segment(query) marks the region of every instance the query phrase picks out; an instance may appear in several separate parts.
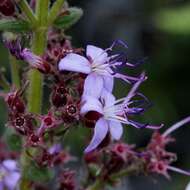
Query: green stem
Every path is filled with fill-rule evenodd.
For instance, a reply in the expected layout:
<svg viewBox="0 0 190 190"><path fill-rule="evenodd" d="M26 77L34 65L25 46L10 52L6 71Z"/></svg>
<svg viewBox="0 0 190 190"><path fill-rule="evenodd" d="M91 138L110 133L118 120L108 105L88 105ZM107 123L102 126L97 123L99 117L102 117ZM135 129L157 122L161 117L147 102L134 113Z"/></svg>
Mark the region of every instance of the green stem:
<svg viewBox="0 0 190 190"><path fill-rule="evenodd" d="M16 87L18 90L20 87L20 80L19 71L19 67L18 63L19 64L18 60L16 60L16 58L9 54L10 63L11 71L12 82Z"/></svg>
<svg viewBox="0 0 190 190"><path fill-rule="evenodd" d="M9 92L10 90L10 85L5 77L3 72L1 70L0 72L0 86L3 88L4 92Z"/></svg>
<svg viewBox="0 0 190 190"><path fill-rule="evenodd" d="M33 33L32 50L35 54L39 55L43 54L46 48L47 42L47 33L48 29L46 26L47 22L48 10L49 0L38 0L37 2L36 9L36 13L38 22L38 26L35 29ZM43 77L39 71L32 69L29 73L28 77L30 84L29 82L28 97L28 111L32 113L38 113L38 115L41 111L42 96L43 90ZM30 182L26 175L27 172L30 168L31 161L27 154L25 149L24 149L21 156L22 173L22 177L20 185L20 189L23 190L29 190L30 184ZM34 154L35 156L35 151L29 150L33 156Z"/></svg>
<svg viewBox="0 0 190 190"><path fill-rule="evenodd" d="M33 13L33 12L26 0L20 0L18 3L18 4L22 11L26 16L31 23L32 25L36 25L37 21L37 20L34 14Z"/></svg>
<svg viewBox="0 0 190 190"><path fill-rule="evenodd" d="M36 7L36 15L38 19L40 26L43 27L47 26L48 15L49 9L49 0L39 0L35 2L37 3Z"/></svg>
<svg viewBox="0 0 190 190"><path fill-rule="evenodd" d="M30 82L28 92L28 111L34 113L39 113L41 112L41 108L43 89L43 77L39 71L37 70L31 70L29 73L29 80ZM46 46L47 36L47 30L44 28L39 28L38 30L34 32L33 40L33 44L32 49L34 53L38 55L42 55L44 51Z"/></svg>
<svg viewBox="0 0 190 190"><path fill-rule="evenodd" d="M64 0L57 0L53 5L49 13L48 20L48 25L50 25L54 22L57 17L57 16L59 13L59 12L61 9L64 3Z"/></svg>

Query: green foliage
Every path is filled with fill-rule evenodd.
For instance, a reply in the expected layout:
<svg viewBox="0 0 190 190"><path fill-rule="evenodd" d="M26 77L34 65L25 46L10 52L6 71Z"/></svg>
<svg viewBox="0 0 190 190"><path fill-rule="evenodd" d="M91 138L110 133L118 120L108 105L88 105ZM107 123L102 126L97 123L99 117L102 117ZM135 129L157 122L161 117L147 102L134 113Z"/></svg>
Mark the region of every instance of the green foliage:
<svg viewBox="0 0 190 190"><path fill-rule="evenodd" d="M22 142L21 137L15 134L11 134L13 135L8 135L7 138L7 142L10 149L14 151L20 151L22 147Z"/></svg>
<svg viewBox="0 0 190 190"><path fill-rule="evenodd" d="M190 5L183 7L178 7L174 9L165 9L160 12L159 13L156 17L156 21L158 28L159 28L164 31L171 33L178 34L190 34Z"/></svg>
<svg viewBox="0 0 190 190"><path fill-rule="evenodd" d="M49 168L39 167L35 164L37 163L31 162L30 166L28 166L28 170L27 168L25 175L25 178L35 182L46 182L52 179L54 175L52 170L47 169Z"/></svg>
<svg viewBox="0 0 190 190"><path fill-rule="evenodd" d="M64 30L69 28L73 25L82 17L83 13L82 9L78 8L76 8L72 7L74 8L70 8L68 9L68 13L69 14L60 16L55 20L54 25L54 26L60 29L64 29Z"/></svg>
<svg viewBox="0 0 190 190"><path fill-rule="evenodd" d="M20 32L25 32L30 30L30 26L29 23L23 20L15 20L1 19L0 22L0 31L4 31L15 32L19 33Z"/></svg>

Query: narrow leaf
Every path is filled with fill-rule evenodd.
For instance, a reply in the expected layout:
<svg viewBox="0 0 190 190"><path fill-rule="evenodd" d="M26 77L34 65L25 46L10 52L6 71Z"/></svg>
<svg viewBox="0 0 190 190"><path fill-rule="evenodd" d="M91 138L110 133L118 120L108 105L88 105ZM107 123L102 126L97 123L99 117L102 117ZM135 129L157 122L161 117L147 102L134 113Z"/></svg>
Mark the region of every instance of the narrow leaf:
<svg viewBox="0 0 190 190"><path fill-rule="evenodd" d="M24 32L29 31L31 27L30 26L28 22L23 20L15 20L1 19L0 22L0 31L4 31L17 32Z"/></svg>
<svg viewBox="0 0 190 190"><path fill-rule="evenodd" d="M65 15L60 16L55 20L54 25L56 27L60 29L64 29L65 30L69 28L73 25L82 17L83 13L82 9L78 8L76 8L72 7L74 8L69 8L68 10L68 14L63 14Z"/></svg>

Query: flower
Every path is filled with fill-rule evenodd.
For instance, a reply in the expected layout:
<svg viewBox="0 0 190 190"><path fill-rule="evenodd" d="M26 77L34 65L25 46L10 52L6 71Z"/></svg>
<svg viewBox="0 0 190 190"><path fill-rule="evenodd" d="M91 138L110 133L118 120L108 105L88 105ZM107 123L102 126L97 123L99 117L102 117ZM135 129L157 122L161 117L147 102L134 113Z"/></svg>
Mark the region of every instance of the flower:
<svg viewBox="0 0 190 190"><path fill-rule="evenodd" d="M143 72L138 82L136 82L125 98L122 98L118 100L116 100L114 96L109 92L103 89L100 99L95 98L91 96L87 96L89 97L84 101L82 106L80 112L82 116L85 116L88 112L93 111L99 112L101 116L97 121L95 125L94 134L94 135L89 145L85 150L86 153L91 151L97 147L102 141L106 136L109 131L111 135L114 140L118 140L122 137L123 129L122 124L132 125L133 126L137 128L144 128L157 129L161 127L162 127L162 125L158 126L155 126L147 124L143 124L130 120L128 116L141 113L144 109L140 107L130 107L135 101L136 100L132 100L138 93L136 92L141 83L145 80L145 75ZM143 97L145 96L140 95ZM93 90L96 91L96 89Z"/></svg>
<svg viewBox="0 0 190 190"><path fill-rule="evenodd" d="M41 120L41 124L37 131L37 134L39 137L44 135L44 134L47 129L56 128L60 123L61 125L61 122L55 118L52 112L51 111L46 115L39 115L39 119Z"/></svg>
<svg viewBox="0 0 190 190"><path fill-rule="evenodd" d="M188 117L178 122L169 128L162 134L161 134L158 132L154 133L151 140L146 149L144 153L142 154L145 160L145 163L149 172L152 172L164 175L165 177L170 178L169 174L168 173L169 170L190 176L190 172L189 171L185 171L181 169L171 166L172 162L176 161L177 157L176 158L176 154L169 152L166 149L166 147L169 143L174 141L175 139L170 137L169 135L174 131L185 124L190 122L190 117Z"/></svg>
<svg viewBox="0 0 190 190"><path fill-rule="evenodd" d="M15 160L8 159L1 162L3 163L0 163L0 189L14 190L16 187L20 178L20 173L18 169L17 164Z"/></svg>
<svg viewBox="0 0 190 190"><path fill-rule="evenodd" d="M43 58L39 56L34 54L30 49L22 47L20 38L17 37L16 39L7 39L5 38L4 42L6 47L7 47L12 55L16 57L16 59L25 61L30 64L31 67L37 69L41 72L45 74L50 72L51 71L51 67Z"/></svg>
<svg viewBox="0 0 190 190"><path fill-rule="evenodd" d="M30 64L30 66L37 69L43 73L49 73L51 69L50 65L43 59L41 59L43 58L39 56L34 54L32 51L26 48L25 48L21 51L21 55L22 59Z"/></svg>
<svg viewBox="0 0 190 190"><path fill-rule="evenodd" d="M129 83L133 80L133 82L138 80L138 78L129 76L127 75L120 74L114 71L118 65L119 66L120 66L124 63L118 60L121 58L121 55L116 54L116 55L109 56L107 52L113 48L115 46L116 42L111 46L111 47L105 50L101 49L101 48L91 45L87 45L86 52L86 54L87 58L78 54L74 53L69 53L60 61L58 66L60 71L71 71L76 72L83 73L88 75L85 80L84 89L83 95L90 92L96 83L96 85L97 89L95 94L91 93L92 96L98 97L101 93L102 88L105 88L107 91L112 92L114 83L114 77L116 78L120 78L125 81ZM119 41L117 42L120 43L126 47L126 46L123 42Z"/></svg>

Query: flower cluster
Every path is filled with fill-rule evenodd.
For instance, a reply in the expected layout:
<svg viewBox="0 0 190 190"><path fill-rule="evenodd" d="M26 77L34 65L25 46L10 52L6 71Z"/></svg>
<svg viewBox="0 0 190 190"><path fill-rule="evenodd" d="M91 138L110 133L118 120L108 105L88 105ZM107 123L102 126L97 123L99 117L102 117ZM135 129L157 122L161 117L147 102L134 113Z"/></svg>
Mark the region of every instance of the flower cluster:
<svg viewBox="0 0 190 190"><path fill-rule="evenodd" d="M145 174L157 174L162 175L168 179L170 179L169 171L174 171L186 175L190 176L190 172L175 167L170 165L177 160L176 154L168 151L167 149L167 145L176 140L169 135L178 128L190 122L190 117L188 117L175 124L168 129L162 134L158 131L154 132L150 140L145 149L139 148L134 145L130 145L122 142L117 142L110 144L106 149L105 147L99 151L95 150L86 154L84 157L89 173L88 174L88 181L94 182L93 181L97 176L100 181L106 181L107 184L115 185L122 176L130 175Z"/></svg>
<svg viewBox="0 0 190 190"><path fill-rule="evenodd" d="M88 171L87 181L90 182L97 178L105 183L115 184L120 176L124 174L153 173L161 174L169 178L168 170L173 170L188 175L189 173L174 167L170 165L176 160L176 154L166 151L166 145L174 139L168 136L173 130L190 121L189 117L185 119L168 129L164 134L160 134L158 131L164 124L154 125L147 123L141 123L135 120L134 117L143 113L151 102L139 91L140 85L148 79L144 72L137 76L131 76L118 72L120 68L134 68L136 65L129 63L122 53L113 54L113 49L117 44L127 47L125 43L119 40L114 42L111 47L104 50L98 47L92 45L88 45L85 54L82 48L73 48L70 41L64 38L59 31L50 31L47 52L42 56L37 56L30 50L21 46L19 40L10 41L6 41L6 45L9 49L11 54L18 59L23 60L29 63L29 68L33 68L37 69L45 76L51 91L49 98L50 107L47 114L39 115L29 113L23 95L28 84L26 81L24 86L20 89L13 89L10 93L3 95L8 106L9 114L9 120L8 125L14 128L16 132L24 137L25 147L32 147L38 150L37 155L30 155L31 159L37 163L39 167L47 167L51 168L63 165L74 158L61 148L60 141L66 133L72 127L79 123L81 123L88 128L93 129L94 133L89 144L85 149L84 159L86 163ZM156 131L145 149L139 149L132 145L127 144L121 141L123 130L123 125L129 125L139 129L151 129ZM76 185L73 171L63 168L59 176L59 187L66 189L75 189ZM117 99L113 94L115 79L120 79L126 82L129 87L129 91L125 97ZM40 184L32 184L36 188Z"/></svg>
<svg viewBox="0 0 190 190"><path fill-rule="evenodd" d="M19 82L14 81L15 77L12 77L12 82L0 96L4 98L8 109L8 121L6 127L7 131L3 137L9 148L18 146L17 151L8 153L4 145L0 143L0 189L19 190L19 183L25 189L44 190L53 189L48 184L55 184L54 189L65 190L82 190L103 189L108 185L116 185L120 178L124 176L138 174L160 174L169 178L169 171L174 171L190 176L190 172L172 166L173 162L177 160L176 154L167 150L167 145L176 139L169 137L172 132L190 121L189 116L171 127L161 134L159 130L164 124L155 125L148 123L142 123L137 120L136 116L142 115L150 105L150 101L139 91L140 87L148 78L144 71L135 75L125 74L130 70L136 68L139 64L128 63L128 58L125 53L115 51L118 46L126 52L127 44L118 39L109 47L105 49L92 45L87 45L86 49L73 47L70 38L59 28L63 25L72 25L69 20L74 23L77 18L73 18L82 10L75 8L69 9L66 2L60 9L60 14L53 15L61 2L41 3L43 1L30 0L30 4L26 1L1 0L0 5L0 16L14 24L12 29L31 31L25 40L22 34L4 35L4 44L9 51L14 64L23 64L23 68L27 64L25 68L16 72ZM69 161L80 161L75 156L71 156L64 137L71 134L73 130L82 128L93 133L91 139L83 139L82 144L88 143L87 147L82 149L86 172L83 172L83 183L79 184L78 171L69 168ZM123 129L124 125L131 126L139 130L150 129L154 131L146 147L140 148L133 144L128 144L122 141ZM41 98L41 89L34 87L37 80L40 88L42 82L42 78L47 92L42 105L38 104L38 108L42 106L43 113L36 112L30 109L37 98ZM115 80L120 81L129 89L125 97L119 98L114 97ZM34 14L36 5L40 6L45 5L52 10L47 14ZM45 46L43 54L37 55L39 45ZM44 44L35 44L39 40L44 31ZM47 25L41 19L47 15ZM24 44L30 45L33 39L33 50ZM79 148L74 138L70 140ZM38 93L38 97L29 97ZM47 47L45 42L47 38Z"/></svg>
<svg viewBox="0 0 190 190"><path fill-rule="evenodd" d="M112 139L116 140L120 139L123 132L122 124L132 125L137 128L146 128L157 129L162 127L162 125L158 126L151 125L147 124L142 124L137 122L130 119L130 116L139 114L143 112L142 102L148 100L142 94L137 91L139 87L147 78L143 72L139 77L132 77L127 75L121 74L116 71L119 66L132 65L121 61L122 54L108 55L108 51L112 51L113 48L118 42L126 47L126 45L121 41L115 41L111 47L105 50L95 46L88 45L86 49L86 57L73 53L69 53L60 61L58 66L61 71L70 71L82 73L87 75L84 82L83 92L81 100L81 105L80 114L84 117L88 117L88 113L97 112L95 114L99 116L96 122L94 131L94 135L89 145L85 150L85 152L89 152L96 148L103 140L109 132L111 135ZM133 85L133 86L126 97L117 100L112 93L114 85L114 78L119 78ZM141 97L142 100L133 100L137 96ZM135 102L136 106L133 106Z"/></svg>

